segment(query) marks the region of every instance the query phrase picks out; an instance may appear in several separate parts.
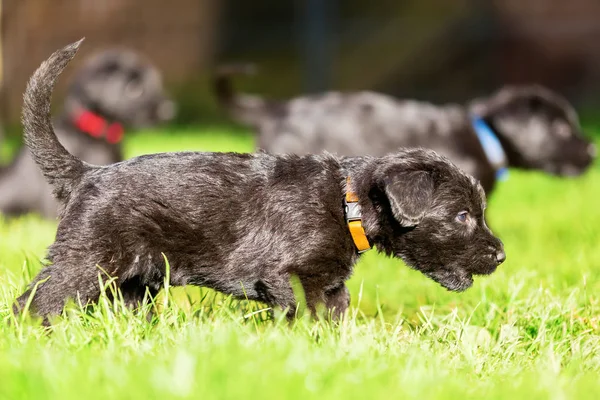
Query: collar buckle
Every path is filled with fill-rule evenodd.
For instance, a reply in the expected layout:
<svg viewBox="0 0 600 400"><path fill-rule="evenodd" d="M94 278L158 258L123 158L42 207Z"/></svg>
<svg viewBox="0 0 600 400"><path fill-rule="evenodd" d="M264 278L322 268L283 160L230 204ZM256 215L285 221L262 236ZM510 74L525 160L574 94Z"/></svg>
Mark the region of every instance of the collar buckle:
<svg viewBox="0 0 600 400"><path fill-rule="evenodd" d="M371 247L362 224L362 217L361 208L358 202L358 197L352 190L349 176L346 177L346 194L343 200L344 209L346 222L356 248L359 255L370 249Z"/></svg>
<svg viewBox="0 0 600 400"><path fill-rule="evenodd" d="M344 202L345 204L346 220L347 222L356 221L361 221L362 219L361 209L359 204L357 202L353 202L349 203L345 200Z"/></svg>

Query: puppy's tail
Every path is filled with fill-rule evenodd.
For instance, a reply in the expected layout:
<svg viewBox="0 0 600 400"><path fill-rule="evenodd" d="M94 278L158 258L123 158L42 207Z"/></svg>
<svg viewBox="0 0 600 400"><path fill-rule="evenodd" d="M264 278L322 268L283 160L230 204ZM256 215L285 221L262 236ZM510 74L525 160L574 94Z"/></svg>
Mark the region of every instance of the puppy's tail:
<svg viewBox="0 0 600 400"><path fill-rule="evenodd" d="M216 69L213 74L213 91L220 105L228 111L232 118L239 122L254 126L258 125L268 111L268 103L259 96L236 93L233 87L232 78L235 75L254 75L256 72L256 67L252 64L231 64L221 66Z"/></svg>
<svg viewBox="0 0 600 400"><path fill-rule="evenodd" d="M74 184L87 169L87 165L67 151L57 139L52 125L50 111L51 97L55 82L58 77L77 52L83 38L77 42L73 43L54 53L34 72L28 83L24 96L24 101L22 113L22 121L24 128L24 139L36 163L49 183L53 187L55 196L62 201L68 198Z"/></svg>

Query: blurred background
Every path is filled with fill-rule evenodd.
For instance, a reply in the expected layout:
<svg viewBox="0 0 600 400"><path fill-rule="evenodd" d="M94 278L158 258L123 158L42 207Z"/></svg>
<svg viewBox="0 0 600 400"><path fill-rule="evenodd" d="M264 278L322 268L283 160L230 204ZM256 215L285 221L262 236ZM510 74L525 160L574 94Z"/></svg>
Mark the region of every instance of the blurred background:
<svg viewBox="0 0 600 400"><path fill-rule="evenodd" d="M1 62L0 113L4 125L17 127L23 90L27 79L40 62L56 49L83 36L88 38L81 52L86 55L100 49L117 45L133 48L143 53L162 70L168 89L179 105L178 124L207 123L226 119L216 106L209 90L210 70L220 63L244 61L256 63L260 71L255 77L238 79L238 88L274 97L286 97L329 89L352 90L371 89L401 97L408 97L439 102L452 101L463 102L470 98L488 93L505 83L541 83L567 96L583 114L597 106L600 83L600 0L300 0L237 0L1 0ZM80 55L66 74L67 78L85 57ZM68 79L61 79L57 93L58 98Z"/></svg>

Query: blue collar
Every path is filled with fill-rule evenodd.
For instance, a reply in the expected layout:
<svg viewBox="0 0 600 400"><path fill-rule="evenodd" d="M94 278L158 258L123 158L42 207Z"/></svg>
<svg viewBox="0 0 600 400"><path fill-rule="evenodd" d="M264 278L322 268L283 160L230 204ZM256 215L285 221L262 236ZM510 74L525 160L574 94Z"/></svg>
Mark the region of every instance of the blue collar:
<svg viewBox="0 0 600 400"><path fill-rule="evenodd" d="M496 171L496 178L499 180L505 180L508 176L508 163L506 155L498 138L491 128L482 118L476 116L472 116L472 126L475 131L486 156L491 165L493 166Z"/></svg>

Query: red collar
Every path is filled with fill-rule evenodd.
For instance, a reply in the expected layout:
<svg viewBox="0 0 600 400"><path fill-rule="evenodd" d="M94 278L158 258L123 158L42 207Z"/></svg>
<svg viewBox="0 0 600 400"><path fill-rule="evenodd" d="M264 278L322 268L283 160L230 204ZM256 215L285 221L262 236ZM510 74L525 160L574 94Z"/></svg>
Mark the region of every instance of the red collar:
<svg viewBox="0 0 600 400"><path fill-rule="evenodd" d="M88 110L85 110L78 115L74 121L77 128L82 131L95 138L104 138L109 144L116 144L120 142L124 135L124 128L120 123L116 122L110 123L102 117Z"/></svg>

